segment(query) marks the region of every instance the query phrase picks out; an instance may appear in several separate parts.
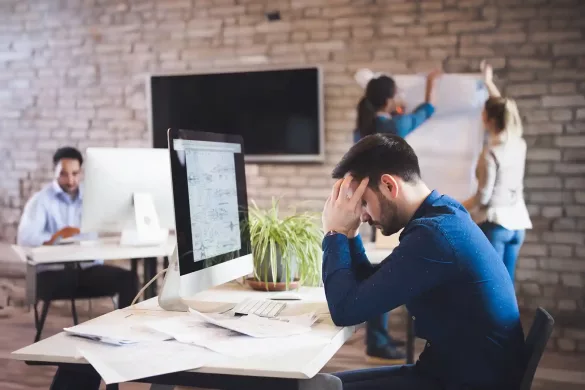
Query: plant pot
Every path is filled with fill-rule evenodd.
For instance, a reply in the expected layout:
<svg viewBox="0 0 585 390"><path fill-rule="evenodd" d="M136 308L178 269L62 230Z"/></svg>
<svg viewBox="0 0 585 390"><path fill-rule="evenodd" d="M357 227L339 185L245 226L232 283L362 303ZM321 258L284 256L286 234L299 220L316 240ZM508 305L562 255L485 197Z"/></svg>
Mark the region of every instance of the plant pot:
<svg viewBox="0 0 585 390"><path fill-rule="evenodd" d="M298 278L288 283L288 289L286 282L279 282L275 283L269 282L264 282L252 277L246 279L246 283L253 289L259 291L284 291L295 290L299 288L300 284Z"/></svg>
<svg viewBox="0 0 585 390"><path fill-rule="evenodd" d="M276 280L273 280L271 259L270 258L270 253L267 251L261 264L256 264L256 273L261 279L254 277L247 280L254 280L249 283L252 288L267 291L282 291L287 290L286 285L286 269L282 262L281 250L277 249L276 270ZM289 267L288 290L298 288L299 280L296 276L297 275L298 265L296 258L290 258Z"/></svg>

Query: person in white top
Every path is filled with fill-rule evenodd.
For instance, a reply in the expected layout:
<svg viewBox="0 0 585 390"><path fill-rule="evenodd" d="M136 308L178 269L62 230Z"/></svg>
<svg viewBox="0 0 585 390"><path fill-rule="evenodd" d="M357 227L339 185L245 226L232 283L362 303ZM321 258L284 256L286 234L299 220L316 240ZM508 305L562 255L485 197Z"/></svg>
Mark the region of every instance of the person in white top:
<svg viewBox="0 0 585 390"><path fill-rule="evenodd" d="M502 259L513 282L518 254L525 237L525 230L533 227L524 201L523 186L527 145L522 136L522 125L516 104L512 99L502 97L493 81L493 71L490 65L484 64L483 69L485 82L490 96L485 104L482 116L488 135L488 140L478 160L476 171L478 186L476 193L468 199L463 204L488 238Z"/></svg>

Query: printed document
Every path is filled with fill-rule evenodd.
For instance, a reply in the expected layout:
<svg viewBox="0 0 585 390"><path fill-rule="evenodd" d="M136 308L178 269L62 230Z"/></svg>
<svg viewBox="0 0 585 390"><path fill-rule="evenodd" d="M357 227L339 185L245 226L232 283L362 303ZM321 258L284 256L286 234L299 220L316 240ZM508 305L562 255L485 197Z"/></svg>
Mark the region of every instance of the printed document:
<svg viewBox="0 0 585 390"><path fill-rule="evenodd" d="M119 346L144 342L170 340L169 336L163 333L158 332L146 326L130 320L124 320L115 324L104 324L94 325L90 323L79 324L73 327L64 328L65 332L71 335L86 338L108 344Z"/></svg>
<svg viewBox="0 0 585 390"><path fill-rule="evenodd" d="M214 314L204 314L190 308L190 312L197 318L201 320L220 327L253 337L259 338L282 337L306 333L311 331L310 326L304 326L289 322L281 321L257 316L252 314L238 317Z"/></svg>
<svg viewBox="0 0 585 390"><path fill-rule="evenodd" d="M86 343L82 346L77 347L82 356L93 366L107 384L124 382L149 377L199 368L211 362L221 358L221 355L203 348L174 341L153 341L123 346L113 346L97 343Z"/></svg>
<svg viewBox="0 0 585 390"><path fill-rule="evenodd" d="M195 316L182 316L163 320L149 322L148 326L156 330L167 334L179 342L201 346L226 356L242 358L253 356L271 356L276 354L280 355L289 351L328 343L330 339L311 334L296 335L274 338L257 338L211 324L202 319ZM310 322L305 315L299 320L304 324ZM275 345L279 346L275 350Z"/></svg>

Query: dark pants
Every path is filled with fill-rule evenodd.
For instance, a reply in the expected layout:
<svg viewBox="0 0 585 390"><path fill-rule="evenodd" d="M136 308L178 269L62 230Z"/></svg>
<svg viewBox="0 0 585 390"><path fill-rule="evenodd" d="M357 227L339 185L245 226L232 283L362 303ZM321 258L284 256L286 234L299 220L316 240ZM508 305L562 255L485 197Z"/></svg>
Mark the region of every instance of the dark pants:
<svg viewBox="0 0 585 390"><path fill-rule="evenodd" d="M84 269L77 267L68 267L64 270L48 271L39 272L37 276L37 296L43 300L51 300L79 298L101 297L119 295L118 304L119 308L123 308L129 306L137 293L138 281L136 276L133 272L118 267L106 265L96 265Z"/></svg>
<svg viewBox="0 0 585 390"><path fill-rule="evenodd" d="M508 271L513 282L515 281L515 272L516 264L519 252L525 237L525 230L508 230L500 225L489 222L486 222L479 225L482 230L492 244L499 256L502 260Z"/></svg>
<svg viewBox="0 0 585 390"><path fill-rule="evenodd" d="M381 348L385 346L391 342L391 338L388 332L388 328L389 312L370 320L366 324L366 346L369 348ZM371 234L371 241L375 243L376 231L376 227L372 225Z"/></svg>
<svg viewBox="0 0 585 390"><path fill-rule="evenodd" d="M388 327L389 313L385 313L373 319L369 320L366 324L366 344L368 348L381 348L385 346L391 342L391 338L388 332Z"/></svg>
<svg viewBox="0 0 585 390"><path fill-rule="evenodd" d="M404 366L391 366L342 372L334 374L342 380L343 384L343 390L416 390L441 390L444 388L438 381L428 378L421 374L417 368L413 365L406 365Z"/></svg>

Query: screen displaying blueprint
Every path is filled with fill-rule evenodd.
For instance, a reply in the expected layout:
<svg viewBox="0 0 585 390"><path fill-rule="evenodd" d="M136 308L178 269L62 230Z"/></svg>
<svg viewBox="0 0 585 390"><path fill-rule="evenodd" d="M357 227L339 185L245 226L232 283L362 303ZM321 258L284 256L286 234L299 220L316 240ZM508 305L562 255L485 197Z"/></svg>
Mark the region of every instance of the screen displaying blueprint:
<svg viewBox="0 0 585 390"><path fill-rule="evenodd" d="M238 198L234 155L233 151L193 148L185 148L185 153L188 181L189 202L193 248L193 257L195 261L203 260L242 249L241 242Z"/></svg>

